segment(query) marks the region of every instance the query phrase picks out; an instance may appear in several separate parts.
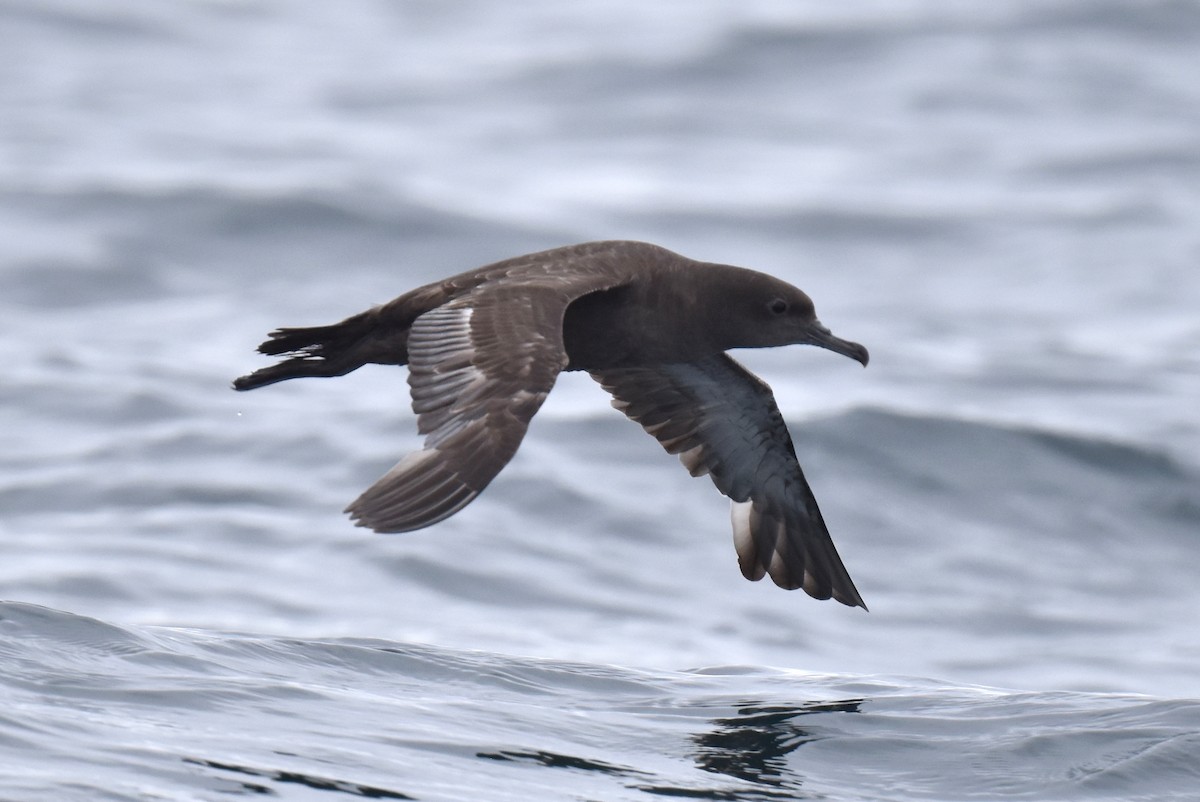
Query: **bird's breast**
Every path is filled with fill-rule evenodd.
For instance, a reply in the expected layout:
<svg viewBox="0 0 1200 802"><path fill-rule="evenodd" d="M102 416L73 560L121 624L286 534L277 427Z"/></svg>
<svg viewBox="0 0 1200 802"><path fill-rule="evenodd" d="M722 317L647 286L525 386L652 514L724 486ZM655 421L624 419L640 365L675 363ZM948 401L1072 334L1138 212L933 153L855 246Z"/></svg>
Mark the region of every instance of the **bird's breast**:
<svg viewBox="0 0 1200 802"><path fill-rule="evenodd" d="M672 315L669 307L645 301L626 287L585 295L568 306L564 315L563 328L564 345L569 361L566 370L599 370L686 360L713 350L705 347L706 339L702 333L689 330L690 319Z"/></svg>

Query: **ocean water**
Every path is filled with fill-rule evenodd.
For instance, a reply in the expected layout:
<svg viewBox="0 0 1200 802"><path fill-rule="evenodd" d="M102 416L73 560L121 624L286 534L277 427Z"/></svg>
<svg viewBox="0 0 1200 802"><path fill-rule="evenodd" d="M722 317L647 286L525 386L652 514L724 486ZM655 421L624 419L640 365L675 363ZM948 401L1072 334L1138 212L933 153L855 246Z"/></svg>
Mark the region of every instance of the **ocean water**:
<svg viewBox="0 0 1200 802"><path fill-rule="evenodd" d="M521 3L0 0L0 618L0 801L285 799L1193 800L1200 785L1200 178L1200 7L1191 2L861 2ZM229 380L268 363L252 351L272 327L330 323L438 277L539 248L605 237L648 239L695 258L753 266L802 286L834 332L871 348L869 369L813 348L737 353L773 387L836 543L871 613L742 580L731 545L727 504L706 480L693 480L584 376L563 375L514 461L476 503L433 529L386 537L352 527L339 510L418 441L402 369L367 368L335 381L293 382L238 395Z"/></svg>

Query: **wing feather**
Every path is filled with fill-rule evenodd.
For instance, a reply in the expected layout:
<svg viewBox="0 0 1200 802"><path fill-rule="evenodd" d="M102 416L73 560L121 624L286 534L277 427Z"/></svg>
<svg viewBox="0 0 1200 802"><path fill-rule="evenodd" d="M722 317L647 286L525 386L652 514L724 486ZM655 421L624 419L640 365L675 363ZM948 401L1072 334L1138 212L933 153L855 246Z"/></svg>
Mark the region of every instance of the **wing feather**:
<svg viewBox="0 0 1200 802"><path fill-rule="evenodd" d="M802 588L814 598L834 598L848 606L865 606L835 548L814 497L798 463L790 436L768 386L730 357L722 353L699 362L593 371L592 376L614 395L614 406L642 425L669 453L677 454L692 476L710 475L717 489L732 500L731 519L739 565L746 579L757 580L768 574L777 585L789 589Z"/></svg>
<svg viewBox="0 0 1200 802"><path fill-rule="evenodd" d="M408 337L409 385L419 432L426 436L423 449L408 455L346 508L357 524L382 532L402 532L422 528L449 517L472 501L514 456L532 419L568 361L562 339L562 319L570 302L584 293L612 286L625 277L610 273L558 270L547 264L544 275L530 275L527 267L520 283L505 282L503 275L415 318Z"/></svg>

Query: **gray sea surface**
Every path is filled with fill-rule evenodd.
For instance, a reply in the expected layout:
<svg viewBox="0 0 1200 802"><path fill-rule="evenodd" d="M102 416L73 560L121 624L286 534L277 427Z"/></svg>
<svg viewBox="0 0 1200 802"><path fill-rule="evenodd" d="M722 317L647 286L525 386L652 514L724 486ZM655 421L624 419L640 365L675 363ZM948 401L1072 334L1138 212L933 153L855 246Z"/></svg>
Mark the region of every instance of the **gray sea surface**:
<svg viewBox="0 0 1200 802"><path fill-rule="evenodd" d="M1200 3L1144 0L961 2L949 0L526 3L221 0L0 0L0 762L1 801L284 799L559 800L1195 800L1200 791L1200 191ZM820 349L793 347L735 354L772 385L835 541L871 613L745 581L737 570L725 500L616 411L587 376L563 375L513 462L474 504L430 530L386 537L353 527L340 510L419 441L402 368L369 367L337 380L296 381L238 395L229 380L268 362L252 350L273 327L328 324L436 278L540 248L607 237L650 240L695 258L751 266L801 285L834 332L871 348L869 369Z"/></svg>

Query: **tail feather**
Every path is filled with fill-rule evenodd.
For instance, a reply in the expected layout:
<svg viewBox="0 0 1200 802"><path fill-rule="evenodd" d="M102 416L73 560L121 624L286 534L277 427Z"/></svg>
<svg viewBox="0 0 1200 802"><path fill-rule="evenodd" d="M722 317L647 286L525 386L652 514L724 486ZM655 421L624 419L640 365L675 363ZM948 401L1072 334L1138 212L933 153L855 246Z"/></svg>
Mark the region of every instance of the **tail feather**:
<svg viewBox="0 0 1200 802"><path fill-rule="evenodd" d="M334 370L332 362L319 358L296 356L237 378L232 383L233 389L240 391L247 391L288 379L314 376L323 377L343 375L359 365Z"/></svg>
<svg viewBox="0 0 1200 802"><path fill-rule="evenodd" d="M343 342L347 339L344 335L339 336L339 329L345 328L345 323L316 327L289 327L276 329L268 334L269 339L260 344L257 349L260 353L267 355L277 355L296 352L313 352L318 353L331 347L334 343Z"/></svg>
<svg viewBox="0 0 1200 802"><path fill-rule="evenodd" d="M284 360L274 365L260 369L234 380L233 389L245 391L293 378L310 377L330 377L344 375L367 363L402 364L407 363L407 328L378 331L376 310L370 310L334 325L300 328L281 328L271 332L268 339L257 347L260 353L271 356L288 356Z"/></svg>

